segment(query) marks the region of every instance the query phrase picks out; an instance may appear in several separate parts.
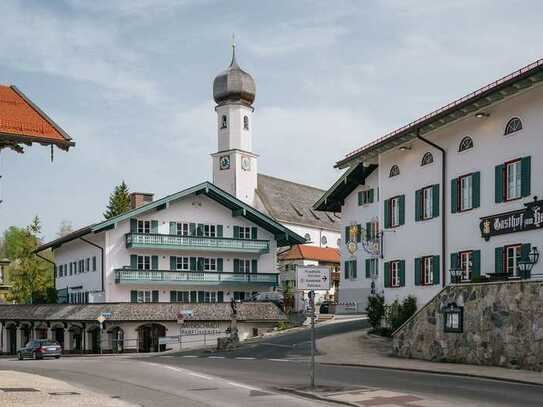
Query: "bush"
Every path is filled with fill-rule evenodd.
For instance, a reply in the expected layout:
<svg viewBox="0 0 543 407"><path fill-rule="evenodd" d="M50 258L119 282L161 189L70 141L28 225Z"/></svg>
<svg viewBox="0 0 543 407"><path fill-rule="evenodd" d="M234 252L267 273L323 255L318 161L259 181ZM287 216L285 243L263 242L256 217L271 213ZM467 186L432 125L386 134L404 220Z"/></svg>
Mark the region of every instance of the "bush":
<svg viewBox="0 0 543 407"><path fill-rule="evenodd" d="M381 330L384 334L388 333L388 337L395 331L403 325L417 310L416 297L412 296L409 296L404 299L402 303L397 300L390 304L385 306L385 322L389 330Z"/></svg>
<svg viewBox="0 0 543 407"><path fill-rule="evenodd" d="M384 296L380 295L371 295L368 299L368 304L366 309L369 322L373 330L377 330L381 325L382 320L385 314Z"/></svg>

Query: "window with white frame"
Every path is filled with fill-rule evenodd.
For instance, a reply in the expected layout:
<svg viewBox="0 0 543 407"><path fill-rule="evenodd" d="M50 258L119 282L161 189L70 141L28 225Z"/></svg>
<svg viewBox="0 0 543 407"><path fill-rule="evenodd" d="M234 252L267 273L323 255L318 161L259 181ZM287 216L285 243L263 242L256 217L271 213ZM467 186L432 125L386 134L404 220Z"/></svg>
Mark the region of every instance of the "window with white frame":
<svg viewBox="0 0 543 407"><path fill-rule="evenodd" d="M473 252L471 251L464 251L459 253L459 258L460 262L459 266L462 271L462 280L471 280L471 278L473 267Z"/></svg>
<svg viewBox="0 0 543 407"><path fill-rule="evenodd" d="M423 206L422 210L423 209L422 213L423 219L429 219L433 217L433 187L427 187L422 190Z"/></svg>
<svg viewBox="0 0 543 407"><path fill-rule="evenodd" d="M239 238L242 239L251 239L251 228L249 227L239 227Z"/></svg>
<svg viewBox="0 0 543 407"><path fill-rule="evenodd" d="M377 237L379 229L379 225L378 221L368 222L367 226L369 229L367 232L367 238L370 240L375 240Z"/></svg>
<svg viewBox="0 0 543 407"><path fill-rule="evenodd" d="M400 199L401 198L398 197L390 199L390 223L391 227L399 226L400 222Z"/></svg>
<svg viewBox="0 0 543 407"><path fill-rule="evenodd" d="M519 118L515 117L511 119L510 119L506 125L504 133L504 135L507 135L518 131L522 129L522 122Z"/></svg>
<svg viewBox="0 0 543 407"><path fill-rule="evenodd" d="M473 179L472 175L466 175L459 178L460 194L460 210L462 211L469 210L473 208Z"/></svg>
<svg viewBox="0 0 543 407"><path fill-rule="evenodd" d="M519 198L522 196L521 187L522 183L521 174L521 160L516 160L505 165L506 178L506 200L511 200Z"/></svg>
<svg viewBox="0 0 543 407"><path fill-rule="evenodd" d="M140 303L151 303L152 301L152 296L151 291L147 290L140 290L138 291L137 292L137 302Z"/></svg>
<svg viewBox="0 0 543 407"><path fill-rule="evenodd" d="M513 275L517 275L518 269L518 264L521 259L522 253L522 245L517 245L505 246L505 272Z"/></svg>
<svg viewBox="0 0 543 407"><path fill-rule="evenodd" d="M392 287L400 287L400 265L399 261L394 261L390 263L391 288Z"/></svg>
<svg viewBox="0 0 543 407"><path fill-rule="evenodd" d="M185 271L189 271L190 269L190 258L188 257L176 257L176 269L178 270Z"/></svg>
<svg viewBox="0 0 543 407"><path fill-rule="evenodd" d="M206 237L216 237L216 225L212 225L206 224L204 225L203 226L203 235Z"/></svg>
<svg viewBox="0 0 543 407"><path fill-rule="evenodd" d="M189 234L189 223L177 222L176 225L176 234L180 236L188 236Z"/></svg>
<svg viewBox="0 0 543 407"><path fill-rule="evenodd" d="M433 258L432 256L422 257L422 281L423 285L433 285Z"/></svg>
<svg viewBox="0 0 543 407"><path fill-rule="evenodd" d="M137 258L137 269L140 270L150 270L151 268L151 256L144 256L138 255Z"/></svg>
<svg viewBox="0 0 543 407"><path fill-rule="evenodd" d="M217 266L217 263L216 258L204 258L203 261L203 267L204 271L216 271L217 269L216 264Z"/></svg>
<svg viewBox="0 0 543 407"><path fill-rule="evenodd" d="M207 303L216 303L217 301L217 292L213 291L205 291L204 294L204 302Z"/></svg>
<svg viewBox="0 0 543 407"><path fill-rule="evenodd" d="M137 223L137 233L142 234L149 234L151 230L151 222L147 220L138 220Z"/></svg>
<svg viewBox="0 0 543 407"><path fill-rule="evenodd" d="M250 273L250 271L251 261L246 259L240 259L239 262L239 272L242 273Z"/></svg>

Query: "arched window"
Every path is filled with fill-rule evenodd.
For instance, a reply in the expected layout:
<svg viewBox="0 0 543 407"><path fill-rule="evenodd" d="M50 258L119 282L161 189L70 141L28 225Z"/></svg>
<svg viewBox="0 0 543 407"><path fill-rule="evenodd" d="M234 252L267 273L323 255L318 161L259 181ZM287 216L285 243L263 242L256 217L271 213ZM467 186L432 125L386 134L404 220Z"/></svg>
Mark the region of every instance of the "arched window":
<svg viewBox="0 0 543 407"><path fill-rule="evenodd" d="M467 136L460 141L458 152L459 151L460 152L473 148L473 141L471 137Z"/></svg>
<svg viewBox="0 0 543 407"><path fill-rule="evenodd" d="M221 118L221 129L223 129L227 128L227 117L226 115L222 115Z"/></svg>
<svg viewBox="0 0 543 407"><path fill-rule="evenodd" d="M243 119L244 130L249 130L249 120L248 116L244 116Z"/></svg>
<svg viewBox="0 0 543 407"><path fill-rule="evenodd" d="M421 161L421 166L427 165L433 163L433 156L430 152L426 152L423 156L423 157Z"/></svg>
<svg viewBox="0 0 543 407"><path fill-rule="evenodd" d="M520 119L516 117L514 117L509 120L505 128L504 135L507 135L518 131L522 129L522 123Z"/></svg>
<svg viewBox="0 0 543 407"><path fill-rule="evenodd" d="M391 177L398 176L400 173L399 167L397 165L393 165L390 170L389 177Z"/></svg>
<svg viewBox="0 0 543 407"><path fill-rule="evenodd" d="M306 233L304 236L304 237L306 241L306 243L312 242L311 241L311 237L309 233Z"/></svg>

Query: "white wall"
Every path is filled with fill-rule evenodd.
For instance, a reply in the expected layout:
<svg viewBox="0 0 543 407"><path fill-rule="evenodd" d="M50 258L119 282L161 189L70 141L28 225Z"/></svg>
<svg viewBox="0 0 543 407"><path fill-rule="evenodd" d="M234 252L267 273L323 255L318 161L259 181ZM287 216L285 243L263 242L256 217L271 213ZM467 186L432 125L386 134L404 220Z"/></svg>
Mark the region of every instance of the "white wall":
<svg viewBox="0 0 543 407"><path fill-rule="evenodd" d="M307 245L314 246L323 247L338 248L338 241L341 237L340 232L320 228L282 222L283 225L304 238L307 234L310 236L311 242ZM322 237L326 237L326 243L323 243Z"/></svg>

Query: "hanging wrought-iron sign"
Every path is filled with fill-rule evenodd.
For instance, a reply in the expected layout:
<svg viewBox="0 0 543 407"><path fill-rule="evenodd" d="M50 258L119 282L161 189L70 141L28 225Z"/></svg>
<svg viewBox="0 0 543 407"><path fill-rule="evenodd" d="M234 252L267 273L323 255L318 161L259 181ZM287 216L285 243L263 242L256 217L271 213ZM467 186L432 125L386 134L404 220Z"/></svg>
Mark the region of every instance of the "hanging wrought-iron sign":
<svg viewBox="0 0 543 407"><path fill-rule="evenodd" d="M487 241L493 236L536 229L543 228L543 200L537 200L537 197L534 197L534 201L526 204L524 209L509 212L485 217L481 217L480 228L482 236Z"/></svg>

